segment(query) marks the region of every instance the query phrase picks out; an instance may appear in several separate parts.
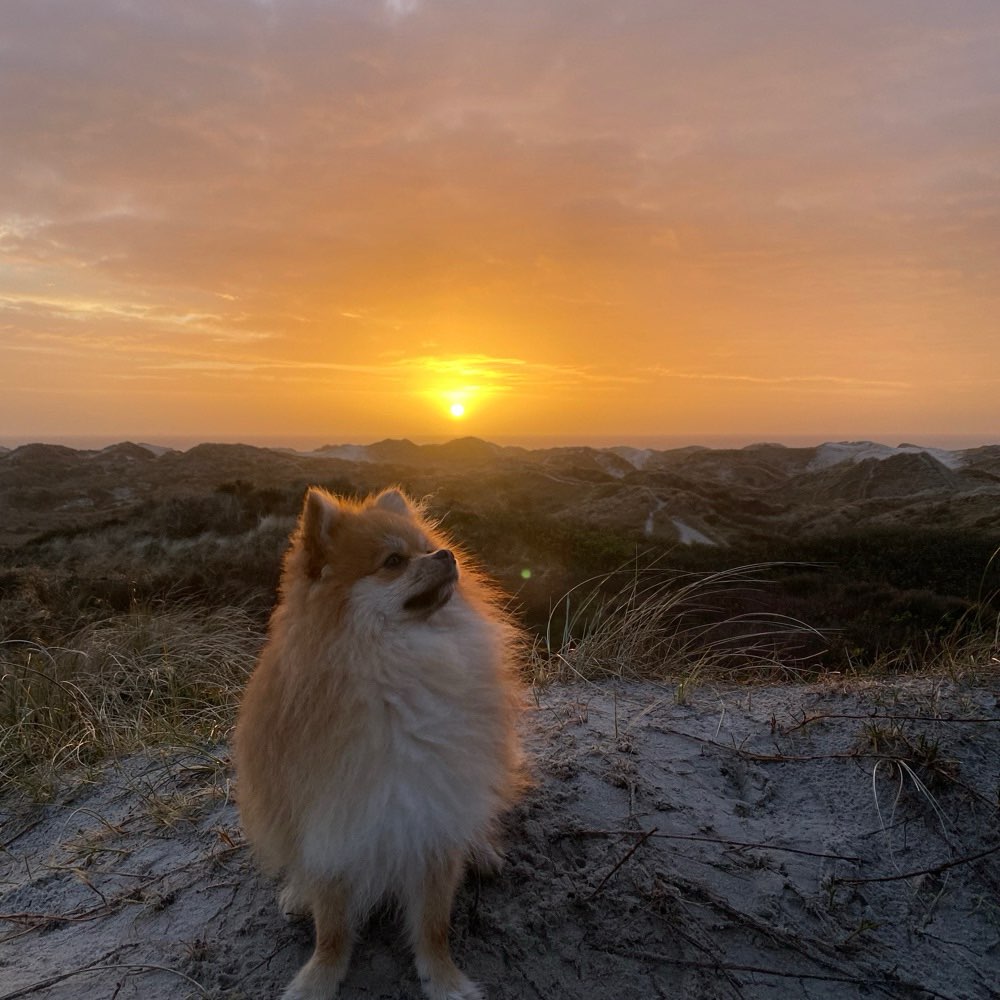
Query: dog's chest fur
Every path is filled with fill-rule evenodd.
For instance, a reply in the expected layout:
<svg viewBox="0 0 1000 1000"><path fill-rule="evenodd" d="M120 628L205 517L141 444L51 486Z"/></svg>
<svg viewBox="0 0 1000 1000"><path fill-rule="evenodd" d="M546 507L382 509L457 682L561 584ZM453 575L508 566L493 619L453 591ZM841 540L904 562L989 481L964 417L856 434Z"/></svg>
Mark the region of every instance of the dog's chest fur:
<svg viewBox="0 0 1000 1000"><path fill-rule="evenodd" d="M386 632L376 643L356 644L346 651L343 642L334 651L349 688L345 693L349 711L329 721L343 730L331 733L328 746L316 747L316 769L302 827L302 856L305 868L319 874L363 873L366 882L381 872L371 893L391 887L391 882L420 867L430 852L464 848L477 840L498 810L506 763L503 750L506 728L498 670L499 644L491 625L457 607L446 609L431 626ZM345 655L358 659L356 663L344 662Z"/></svg>

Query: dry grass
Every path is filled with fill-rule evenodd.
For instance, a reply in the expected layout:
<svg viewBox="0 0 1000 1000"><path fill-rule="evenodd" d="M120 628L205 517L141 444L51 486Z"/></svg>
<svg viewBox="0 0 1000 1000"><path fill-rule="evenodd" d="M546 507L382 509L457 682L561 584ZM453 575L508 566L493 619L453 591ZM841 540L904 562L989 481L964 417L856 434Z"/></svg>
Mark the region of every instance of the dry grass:
<svg viewBox="0 0 1000 1000"><path fill-rule="evenodd" d="M536 642L531 659L531 679L536 683L614 677L673 681L681 703L701 680L742 682L814 680L830 668L823 665L832 634L782 613L734 610L762 604L754 597L773 583L776 575L801 564L759 563L699 574L673 571L637 561L622 569L589 579L571 589L554 605L544 634ZM1000 668L1000 624L980 611L994 600L992 596L960 620L949 635L885 652L864 666L849 664L846 676L940 675L957 682L981 680Z"/></svg>
<svg viewBox="0 0 1000 1000"><path fill-rule="evenodd" d="M998 600L994 594L985 605L978 606L958 620L946 634L939 636L925 636L923 640L885 650L865 666L855 665L849 655L850 672L859 674L878 676L939 675L957 682L982 680L1000 668L1000 620L982 613L982 608Z"/></svg>
<svg viewBox="0 0 1000 1000"><path fill-rule="evenodd" d="M167 605L150 608L135 607L129 614L87 625L60 646L13 640L0 643L0 790L13 786L42 798L52 792L60 774L69 769L89 768L105 758L158 744L188 745L193 741L221 741L229 734L238 698L263 639L249 617L239 609L205 610L188 605Z"/></svg>
<svg viewBox="0 0 1000 1000"><path fill-rule="evenodd" d="M0 793L13 786L37 798L49 797L66 771L85 772L110 757L156 746L183 746L221 742L228 738L241 692L264 639L259 624L239 608L209 608L187 603L161 602L84 626L59 643L8 639L0 642ZM589 579L566 594L554 607L546 632L536 641L529 666L534 683L608 677L661 679L676 682L676 699L682 703L700 682L814 679L822 669L816 657L824 645L824 636L801 621L779 615L731 611L767 583L778 564L759 564L699 575L666 571L652 563ZM967 629L930 656L901 650L863 673L935 673L955 681L980 679L1000 667L1000 634Z"/></svg>
<svg viewBox="0 0 1000 1000"><path fill-rule="evenodd" d="M777 564L750 565L704 574L682 574L652 566L635 566L586 581L568 592L554 608L543 640L535 646L533 677L537 683L599 677L669 679L677 681L679 700L703 677L737 680L792 679L816 672L806 665L823 641L822 634L805 623L783 615L756 612L726 613L740 598L764 587Z"/></svg>

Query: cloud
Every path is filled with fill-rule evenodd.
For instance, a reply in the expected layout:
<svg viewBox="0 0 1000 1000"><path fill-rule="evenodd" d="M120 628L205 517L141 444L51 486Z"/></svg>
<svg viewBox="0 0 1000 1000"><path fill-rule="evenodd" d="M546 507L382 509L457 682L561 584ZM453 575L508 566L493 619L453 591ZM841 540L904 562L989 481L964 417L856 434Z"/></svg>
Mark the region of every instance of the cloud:
<svg viewBox="0 0 1000 1000"><path fill-rule="evenodd" d="M534 363L518 358L504 358L485 355L450 356L424 355L388 358L377 364L347 364L334 362L279 360L248 356L237 358L204 355L173 360L164 360L143 364L142 371L153 373L180 371L208 376L245 375L278 375L285 379L291 375L303 379L329 381L331 375L355 379L364 386L399 390L400 386L413 388L428 384L471 387L481 392L504 393L571 387L586 387L589 391L603 387L617 387L646 381L639 376L589 370L570 365L564 366Z"/></svg>
<svg viewBox="0 0 1000 1000"><path fill-rule="evenodd" d="M386 9L393 15L402 16L406 16L415 12L419 5L419 0L384 0Z"/></svg>
<svg viewBox="0 0 1000 1000"><path fill-rule="evenodd" d="M1000 92L1000 7L984 0L948 6L926 0L818 4L625 0L612 6L567 0L404 0L152 2L9 0L0 12L0 133L5 137L0 169L0 339L49 351L58 338L86 357L87 345L113 342L134 354L135 371L176 361L176 372L225 374L360 369L393 351L415 358L426 341L441 358L493 358L478 378L497 386L552 384L566 391L641 382L657 364L673 379L842 392L861 385L890 395L934 378L934 352L950 349L946 375L977 365L995 330L1000 221L995 93ZM875 380L852 379L863 352L879 355ZM698 375L719 359L734 358L731 375ZM773 381L753 361L772 359ZM830 372L796 379L788 371Z"/></svg>
<svg viewBox="0 0 1000 1000"><path fill-rule="evenodd" d="M950 30L931 79L952 73L983 44L929 10L913 28L849 3L839 15L773 3L727 9L725 17L705 18L682 6L626 3L616 20L573 6L432 4L391 29L356 3L255 8L230 0L169 15L155 5L98 3L12 6L8 14L15 56L4 80L8 210L42 217L35 249L127 279L249 286L263 277L279 292L329 278L334 259L372 281L373 261L398 242L427 250L427 274L455 249L510 261L528 253L580 254L590 247L642 256L655 227L688 234L688 247L728 244L740 224L752 237L761 227L785 243L792 224L827 226L832 212L849 210L847 224L874 228L857 210L893 175L892 198L917 211L928 184L947 184L948 162L976 163L975 118L990 112L971 84L961 93L969 131L943 152L927 120L962 103L954 93L906 105L907 89L925 84L929 44ZM989 84L995 73L978 61L973 67ZM923 155L917 168L906 157L919 143Z"/></svg>
<svg viewBox="0 0 1000 1000"><path fill-rule="evenodd" d="M829 374L775 375L756 375L725 372L693 372L656 368L650 370L650 374L660 378L707 383L722 382L743 383L748 385L781 388L851 392L862 391L891 392L910 391L914 386L906 381L877 379Z"/></svg>

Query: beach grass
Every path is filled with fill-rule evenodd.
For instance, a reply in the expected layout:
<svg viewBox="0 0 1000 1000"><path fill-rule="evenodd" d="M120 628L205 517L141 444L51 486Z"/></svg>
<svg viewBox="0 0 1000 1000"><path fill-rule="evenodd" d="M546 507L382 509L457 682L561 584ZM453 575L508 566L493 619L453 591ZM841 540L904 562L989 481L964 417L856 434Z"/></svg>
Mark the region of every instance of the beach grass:
<svg viewBox="0 0 1000 1000"><path fill-rule="evenodd" d="M14 786L36 798L45 798L53 792L61 775L69 771L80 773L106 759L155 745L217 742L228 738L240 694L264 638L253 618L238 608L206 609L181 602L134 606L128 613L87 624L58 644L12 639L0 642L0 789Z"/></svg>

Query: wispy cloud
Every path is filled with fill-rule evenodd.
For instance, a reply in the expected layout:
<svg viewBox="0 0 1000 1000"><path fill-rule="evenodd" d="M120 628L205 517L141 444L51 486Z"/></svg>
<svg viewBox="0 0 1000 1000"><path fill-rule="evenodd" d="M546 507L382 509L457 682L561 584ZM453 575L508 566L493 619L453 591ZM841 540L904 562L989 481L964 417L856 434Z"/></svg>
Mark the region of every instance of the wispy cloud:
<svg viewBox="0 0 1000 1000"><path fill-rule="evenodd" d="M526 386L611 385L633 384L644 380L634 373L623 374L570 364L562 365L529 361L523 358L495 357L484 355L469 355L449 356L424 355L397 360L393 365L404 371L422 371L436 375L459 379L478 379L498 389L510 390Z"/></svg>
<svg viewBox="0 0 1000 1000"><path fill-rule="evenodd" d="M381 364L353 364L303 359L278 359L247 355L239 357L203 354L197 357L148 362L142 365L141 370L149 373L180 372L210 376L245 375L293 375L300 379L328 379L332 375L356 377L373 388L380 385L391 386L396 392L401 385L418 392L429 384L472 388L493 393L507 393L529 389L579 387L593 388L629 385L645 380L634 374L605 373L570 365L564 366L532 362L521 358L497 357L482 354L453 356L421 355L388 358Z"/></svg>
<svg viewBox="0 0 1000 1000"><path fill-rule="evenodd" d="M912 389L912 384L905 381L876 379L828 374L770 375L756 375L727 372L703 372L683 371L660 367L647 370L658 378L675 379L698 382L729 382L776 387L805 388L823 387L845 391L859 390L902 391Z"/></svg>

